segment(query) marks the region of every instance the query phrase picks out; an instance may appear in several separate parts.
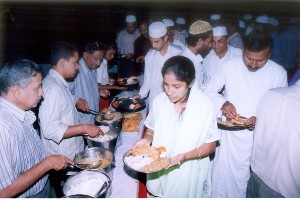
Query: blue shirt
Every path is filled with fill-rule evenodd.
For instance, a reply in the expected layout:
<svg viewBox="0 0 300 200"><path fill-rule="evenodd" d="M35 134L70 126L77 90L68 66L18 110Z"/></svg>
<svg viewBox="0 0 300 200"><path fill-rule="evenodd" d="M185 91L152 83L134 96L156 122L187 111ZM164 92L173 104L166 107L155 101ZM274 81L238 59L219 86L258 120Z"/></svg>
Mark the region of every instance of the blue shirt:
<svg viewBox="0 0 300 200"><path fill-rule="evenodd" d="M32 111L24 111L13 104L0 97L0 170L0 190L12 184L20 175L34 166L44 159L45 155L40 138L32 125L36 118ZM20 198L30 197L40 192L44 187L48 179L48 175L45 175L19 196Z"/></svg>

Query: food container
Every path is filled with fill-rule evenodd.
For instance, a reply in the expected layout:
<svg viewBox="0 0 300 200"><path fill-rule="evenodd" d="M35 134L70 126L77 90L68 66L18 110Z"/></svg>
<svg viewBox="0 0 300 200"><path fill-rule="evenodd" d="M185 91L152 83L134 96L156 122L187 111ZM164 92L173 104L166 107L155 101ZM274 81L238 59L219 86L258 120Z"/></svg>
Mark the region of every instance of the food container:
<svg viewBox="0 0 300 200"><path fill-rule="evenodd" d="M63 193L65 198L82 198L87 197L104 198L109 196L108 192L111 185L111 181L109 177L104 173L99 171L90 171L86 170L81 172L80 172L68 178L66 182L64 183L63 188Z"/></svg>
<svg viewBox="0 0 300 200"><path fill-rule="evenodd" d="M92 147L80 152L77 154L75 154L74 160L73 158L74 163L84 163L89 161L92 160L100 159L102 162L101 166L95 169L89 169L87 170L93 171L100 171L105 172L112 180L112 171L114 167L114 161L115 163L114 156L111 151L108 150L101 147ZM86 170L86 169L78 167L83 170Z"/></svg>
<svg viewBox="0 0 300 200"><path fill-rule="evenodd" d="M95 124L99 126L101 125L104 126L108 126L109 128L109 130L107 134L115 135L116 134L117 136L116 141L111 141L107 144L97 143L92 143L93 146L100 147L104 147L111 150L113 152L115 152L115 148L116 146L120 146L122 143L121 131L122 127L122 123L124 115L120 112L112 111L107 111L109 112L104 112L96 116L95 117ZM102 117L106 115L114 115L114 118L111 120L106 120Z"/></svg>
<svg viewBox="0 0 300 200"><path fill-rule="evenodd" d="M112 133L113 132L109 132L104 135L105 136L101 136L94 138L86 137L86 140L90 141L90 144L94 147L101 147L107 149L109 149L114 155L116 148L117 140L120 134Z"/></svg>

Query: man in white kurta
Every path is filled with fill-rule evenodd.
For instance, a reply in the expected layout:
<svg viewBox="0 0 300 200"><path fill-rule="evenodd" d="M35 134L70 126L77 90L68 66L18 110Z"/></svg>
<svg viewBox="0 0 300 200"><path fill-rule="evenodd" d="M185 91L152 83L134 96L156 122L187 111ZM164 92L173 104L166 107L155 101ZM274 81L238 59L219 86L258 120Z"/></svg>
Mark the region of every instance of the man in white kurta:
<svg viewBox="0 0 300 200"><path fill-rule="evenodd" d="M212 37L212 33L211 32L212 28L208 22L198 20L190 26L190 34L187 38L187 46L184 50L180 55L181 55L188 58L193 62L195 69L195 83L201 90L204 80L204 76L205 74L204 69L202 63L203 62L203 58L200 53L205 53L210 50ZM193 32L194 28L195 29L197 30ZM208 35L206 34L209 33Z"/></svg>
<svg viewBox="0 0 300 200"><path fill-rule="evenodd" d="M144 82L140 89L139 93L140 97L144 98L149 94L149 108L152 108L153 99L159 94L163 92L163 80L161 70L166 60L173 56L177 55L182 51L175 47L168 44L166 35L167 31L166 25L162 22L153 22L149 27L149 33L150 39L152 43L153 49L149 50L145 57L145 63ZM158 41L159 45L156 47Z"/></svg>
<svg viewBox="0 0 300 200"><path fill-rule="evenodd" d="M98 67L96 71L97 73L97 82L101 84L102 85L107 85L109 82L109 77L107 69L108 69L107 64L107 60L105 59L104 58L99 68Z"/></svg>
<svg viewBox="0 0 300 200"><path fill-rule="evenodd" d="M213 38L212 49L208 55L204 58L203 62L204 72L205 72L204 79L204 83L206 83L211 77L215 75L218 70L219 70L221 65L231 58L238 57L242 56L242 50L238 48L232 47L227 44L227 30L225 26L218 26L213 28Z"/></svg>
<svg viewBox="0 0 300 200"><path fill-rule="evenodd" d="M180 115L175 111L174 104L169 99L165 92L155 98L151 111L145 121L145 126L154 131L152 146L157 147L162 146L166 147L167 153L172 157L192 150L206 143L210 143L219 140L220 136L216 125L213 102L194 84L191 90L184 112ZM150 193L156 196L168 198L183 198L210 197L211 193L211 179L210 158L207 156L203 158L195 159L184 162L178 167L170 168L157 173L147 175L147 188Z"/></svg>
<svg viewBox="0 0 300 200"><path fill-rule="evenodd" d="M204 87L204 91L211 97L215 104L217 113L222 109L223 115L229 114L224 111L225 103L233 105L237 113L247 118L255 116L256 106L261 96L269 89L279 87L287 86L287 75L285 70L279 65L268 59L270 55L271 36L260 33L253 32L246 37L249 37L245 44L243 56L234 58L226 62L216 74ZM214 161L212 181L212 197L237 197L241 198L246 197L246 190L247 184L250 174L250 158L253 141L253 132L247 129L238 131L229 131L221 130L221 136L220 145L217 149ZM262 43L267 46L262 46L263 50L256 52L249 50L254 43ZM220 95L218 92L225 84L225 96ZM267 45L261 41L269 41ZM263 61L262 57L266 59Z"/></svg>

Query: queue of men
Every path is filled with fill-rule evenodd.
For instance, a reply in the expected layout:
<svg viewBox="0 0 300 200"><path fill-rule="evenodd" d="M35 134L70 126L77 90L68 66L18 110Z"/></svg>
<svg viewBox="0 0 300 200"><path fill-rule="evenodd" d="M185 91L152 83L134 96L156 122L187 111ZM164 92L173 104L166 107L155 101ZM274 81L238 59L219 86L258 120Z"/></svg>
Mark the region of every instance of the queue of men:
<svg viewBox="0 0 300 200"><path fill-rule="evenodd" d="M193 62L196 73L196 85L215 102L216 117L221 115L233 119L240 114L252 121L248 129L235 131L220 130L221 136L212 164L212 197L239 197L300 197L300 161L297 157L299 139L300 81L290 88L287 87L288 79L286 70L279 64L271 60L274 40L274 36L268 31L255 29L244 36L242 46L232 47L229 40L239 35L236 29L228 30L228 24L217 21L211 23L201 20L196 20L189 26L188 31L184 30L185 20L180 16L175 22L168 18L150 23L147 29L148 34L141 37L136 28L137 18L130 14L126 19L126 29L119 33L116 40L122 63L131 69L122 69L121 76L130 76L134 62L144 62L144 81L138 93L132 98L148 98L150 108L155 97L163 91L162 67L165 61L172 56L181 55L187 57ZM50 182L58 195L61 191L60 182L64 180L64 173L54 171L63 169L72 162L73 156L84 149L83 133L95 138L103 131L93 124L93 117L88 113L89 109L99 111L100 96L107 97L109 92L100 88L97 79L97 69L101 64L107 49L101 42L90 42L86 44L81 60L77 47L66 42L53 44L51 51L51 69L48 76L42 81L41 69L33 62L28 60L19 60L5 64L0 70L0 157L3 161L0 165L0 197L51 197L48 176L50 171ZM41 129L40 137L31 124L37 119L30 110L36 106L41 102L38 116ZM141 45L142 54L135 56L137 45ZM176 35L181 35L184 39L184 44L176 39ZM145 30L146 22L140 24L140 31ZM210 20L220 20L219 16L215 15ZM257 23L263 22L264 18L258 18ZM137 37L139 42L135 43Z"/></svg>

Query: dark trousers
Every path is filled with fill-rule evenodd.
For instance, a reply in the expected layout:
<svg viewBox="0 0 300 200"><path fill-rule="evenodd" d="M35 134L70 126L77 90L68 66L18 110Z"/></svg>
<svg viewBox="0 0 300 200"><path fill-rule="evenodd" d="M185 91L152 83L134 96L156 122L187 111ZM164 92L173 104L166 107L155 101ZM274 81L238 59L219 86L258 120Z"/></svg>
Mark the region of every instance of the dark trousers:
<svg viewBox="0 0 300 200"><path fill-rule="evenodd" d="M284 198L282 195L273 190L264 183L255 173L251 172L251 174L250 178L248 182L247 188L247 192L246 197L249 198Z"/></svg>

